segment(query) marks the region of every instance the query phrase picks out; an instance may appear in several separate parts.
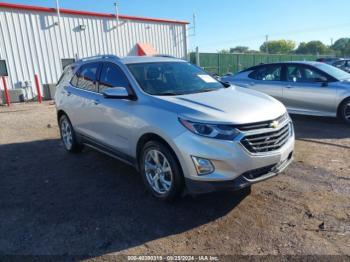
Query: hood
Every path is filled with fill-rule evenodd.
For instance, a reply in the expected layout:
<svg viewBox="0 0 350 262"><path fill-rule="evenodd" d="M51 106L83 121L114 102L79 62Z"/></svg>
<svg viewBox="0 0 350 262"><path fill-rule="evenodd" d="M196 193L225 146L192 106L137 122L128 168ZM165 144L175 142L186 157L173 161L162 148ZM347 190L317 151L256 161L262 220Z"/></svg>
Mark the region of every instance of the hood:
<svg viewBox="0 0 350 262"><path fill-rule="evenodd" d="M231 87L210 92L176 96L159 96L155 97L160 107L164 108L173 112L177 112L179 116L189 120L207 123L238 124L242 124L258 122L272 120L279 117L286 112L285 107L275 99L267 95L253 90L245 89L233 86Z"/></svg>

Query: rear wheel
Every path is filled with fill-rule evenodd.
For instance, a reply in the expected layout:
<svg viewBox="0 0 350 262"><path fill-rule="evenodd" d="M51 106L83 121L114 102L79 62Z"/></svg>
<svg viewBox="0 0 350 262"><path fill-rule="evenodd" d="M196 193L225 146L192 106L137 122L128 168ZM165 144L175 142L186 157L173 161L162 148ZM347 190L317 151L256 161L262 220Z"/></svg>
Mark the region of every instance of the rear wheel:
<svg viewBox="0 0 350 262"><path fill-rule="evenodd" d="M143 147L140 159L140 168L143 179L147 187L155 197L162 200L169 201L173 200L180 194L183 189L183 178L181 168L178 163L173 153L165 146L163 144L156 141L150 141Z"/></svg>
<svg viewBox="0 0 350 262"><path fill-rule="evenodd" d="M339 109L339 115L340 117L345 123L350 124L350 98L348 98L342 103Z"/></svg>
<svg viewBox="0 0 350 262"><path fill-rule="evenodd" d="M60 128L61 139L66 150L73 153L80 152L82 148L82 145L78 143L73 127L70 121L66 115L62 115L60 118L59 122Z"/></svg>

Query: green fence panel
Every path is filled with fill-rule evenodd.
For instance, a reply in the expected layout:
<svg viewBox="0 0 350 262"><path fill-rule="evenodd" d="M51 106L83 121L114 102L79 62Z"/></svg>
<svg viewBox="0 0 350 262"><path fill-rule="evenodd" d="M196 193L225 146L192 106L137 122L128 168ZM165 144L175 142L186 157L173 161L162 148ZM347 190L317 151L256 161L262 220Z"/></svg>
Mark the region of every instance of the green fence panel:
<svg viewBox="0 0 350 262"><path fill-rule="evenodd" d="M229 73L236 73L252 66L257 65L264 63L269 63L289 61L314 61L319 57L312 55L279 55L257 54L235 54L203 53L199 54L200 59L199 63L202 68L211 73L222 75ZM196 60L196 53L190 53L190 62L194 64L198 64Z"/></svg>

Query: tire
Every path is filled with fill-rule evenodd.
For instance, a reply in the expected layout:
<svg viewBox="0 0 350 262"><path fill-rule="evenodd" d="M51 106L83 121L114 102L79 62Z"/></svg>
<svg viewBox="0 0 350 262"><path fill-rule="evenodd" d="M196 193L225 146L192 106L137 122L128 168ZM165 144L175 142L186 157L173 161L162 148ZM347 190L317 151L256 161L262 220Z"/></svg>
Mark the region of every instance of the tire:
<svg viewBox="0 0 350 262"><path fill-rule="evenodd" d="M145 144L141 152L139 161L140 171L145 184L151 193L158 199L170 202L176 199L182 192L184 188L184 181L181 167L180 166L174 153L165 145L157 141L150 141Z"/></svg>
<svg viewBox="0 0 350 262"><path fill-rule="evenodd" d="M347 124L350 124L350 98L346 98L342 103L339 108L339 116L341 120Z"/></svg>
<svg viewBox="0 0 350 262"><path fill-rule="evenodd" d="M75 153L81 152L82 148L82 145L77 141L75 132L73 127L69 119L66 115L62 115L59 120L59 125L60 129L61 139L65 148L68 152Z"/></svg>

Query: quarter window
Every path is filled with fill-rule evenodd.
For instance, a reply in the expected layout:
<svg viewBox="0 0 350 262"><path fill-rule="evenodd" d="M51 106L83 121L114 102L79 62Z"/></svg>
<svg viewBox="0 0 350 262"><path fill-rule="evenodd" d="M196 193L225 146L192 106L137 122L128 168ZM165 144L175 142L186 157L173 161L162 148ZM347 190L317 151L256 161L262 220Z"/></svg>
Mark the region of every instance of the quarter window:
<svg viewBox="0 0 350 262"><path fill-rule="evenodd" d="M96 76L98 71L99 65L98 63L92 63L90 64L86 64L81 67L73 78L71 83L75 86L82 89L95 92L97 91L95 82L96 80Z"/></svg>
<svg viewBox="0 0 350 262"><path fill-rule="evenodd" d="M118 66L111 63L105 63L103 66L101 73L99 84L99 90L100 94L104 90L108 88L119 87L123 87L127 88L129 87L129 83L125 75Z"/></svg>
<svg viewBox="0 0 350 262"><path fill-rule="evenodd" d="M252 73L248 76L250 77L257 80L268 81L281 81L281 76L282 66L280 65L272 65L270 66L266 66L260 67L257 69Z"/></svg>

